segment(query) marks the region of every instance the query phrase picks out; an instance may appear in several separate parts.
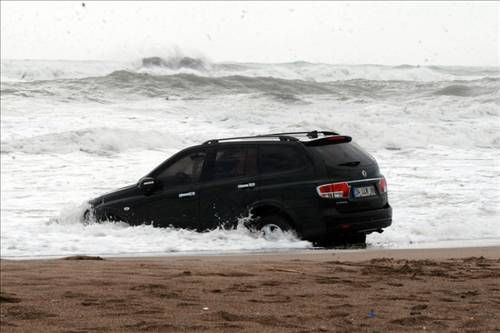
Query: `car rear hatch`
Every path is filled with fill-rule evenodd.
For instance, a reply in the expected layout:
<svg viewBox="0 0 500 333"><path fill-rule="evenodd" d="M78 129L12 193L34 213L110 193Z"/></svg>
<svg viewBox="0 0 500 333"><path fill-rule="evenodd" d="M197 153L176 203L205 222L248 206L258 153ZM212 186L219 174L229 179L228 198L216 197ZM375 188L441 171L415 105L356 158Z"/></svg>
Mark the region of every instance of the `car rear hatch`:
<svg viewBox="0 0 500 333"><path fill-rule="evenodd" d="M315 153L323 162L327 179L319 184L317 190L319 196L327 200L322 200L322 205L329 206L335 205L340 212L351 212L383 208L387 203L386 186L384 177L380 173L377 163L373 157L356 144L352 142L350 137L346 136L333 136L310 141L304 144Z"/></svg>

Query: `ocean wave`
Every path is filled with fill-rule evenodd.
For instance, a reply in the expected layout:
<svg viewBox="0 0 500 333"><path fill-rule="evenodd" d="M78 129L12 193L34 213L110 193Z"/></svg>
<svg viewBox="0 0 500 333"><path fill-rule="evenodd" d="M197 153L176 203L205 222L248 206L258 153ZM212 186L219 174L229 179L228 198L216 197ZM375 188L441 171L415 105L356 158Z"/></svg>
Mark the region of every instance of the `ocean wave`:
<svg viewBox="0 0 500 333"><path fill-rule="evenodd" d="M53 133L18 139L13 139L1 142L1 153L4 154L20 152L31 154L39 154L56 153L63 154L81 151L90 154L107 156L133 149L150 150L160 150L165 147L180 146L180 141L178 137L172 134L155 131L150 131L144 132L127 129L111 128L104 127L100 128L91 128L62 132Z"/></svg>
<svg viewBox="0 0 500 333"><path fill-rule="evenodd" d="M271 77L279 79L323 82L352 80L359 79L377 81L407 81L430 82L464 80L475 80L488 77L495 78L500 77L500 67L420 66L405 65L393 66L371 65L348 65L313 63L301 61L286 63L234 63L230 62L214 63L208 61L201 57L190 57L178 55L164 58L153 56L127 62L111 61L53 61L31 60L1 60L1 81L6 82L69 79L76 79L88 77L102 77L116 71L125 71L155 75L194 74L198 76L213 77L241 76L252 77Z"/></svg>
<svg viewBox="0 0 500 333"><path fill-rule="evenodd" d="M453 85L447 86L439 90L434 93L435 95L450 96L469 97L473 97L488 94L494 94L498 92L499 88L497 87L472 87L464 85L460 85L456 84L458 85Z"/></svg>
<svg viewBox="0 0 500 333"><path fill-rule="evenodd" d="M257 96L260 97L268 98L270 99L277 102L287 104L300 104L304 105L306 104L310 104L310 103L302 99L297 96L292 94L282 93L266 93Z"/></svg>
<svg viewBox="0 0 500 333"><path fill-rule="evenodd" d="M185 57L173 57L165 59L160 57L155 56L141 59L142 67L148 67L146 68L155 67L168 68L174 70L178 70L184 68L192 69L200 71L205 71L209 69L208 63L202 59L198 58Z"/></svg>
<svg viewBox="0 0 500 333"><path fill-rule="evenodd" d="M191 74L154 75L123 70L118 70L105 76L76 79L67 79L25 82L8 82L2 83L1 92L3 96L15 95L22 97L34 97L59 96L63 101L72 102L76 100L105 102L109 100L119 100L144 97L169 99L174 96L187 97L207 97L224 94L228 95L237 94L258 94L283 103L300 102L301 96L310 95L328 95L343 100L355 99L360 100L372 99L403 98L409 97L416 98L432 95L474 97L490 94L498 94L498 83L500 79L494 78L488 78L466 81L423 82L405 81L379 81L359 79L353 80L322 82L292 79L293 80L270 77L259 77L236 75L221 77L210 77Z"/></svg>

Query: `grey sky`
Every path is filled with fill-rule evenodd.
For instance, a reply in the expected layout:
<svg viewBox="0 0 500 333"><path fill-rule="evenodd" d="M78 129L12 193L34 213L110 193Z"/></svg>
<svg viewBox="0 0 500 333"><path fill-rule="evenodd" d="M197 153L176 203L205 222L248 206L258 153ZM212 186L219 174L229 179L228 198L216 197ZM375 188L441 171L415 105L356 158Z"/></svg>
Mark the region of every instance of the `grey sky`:
<svg viewBox="0 0 500 333"><path fill-rule="evenodd" d="M1 1L1 57L13 59L108 59L131 60L145 56L168 55L175 45L189 55L202 54L214 61L282 62L301 60L316 62L343 63L474 65L499 65L499 18L500 6L498 2L478 3L399 3L275 2L271 3L257 2L181 2L86 2L84 7L81 2L11 2Z"/></svg>

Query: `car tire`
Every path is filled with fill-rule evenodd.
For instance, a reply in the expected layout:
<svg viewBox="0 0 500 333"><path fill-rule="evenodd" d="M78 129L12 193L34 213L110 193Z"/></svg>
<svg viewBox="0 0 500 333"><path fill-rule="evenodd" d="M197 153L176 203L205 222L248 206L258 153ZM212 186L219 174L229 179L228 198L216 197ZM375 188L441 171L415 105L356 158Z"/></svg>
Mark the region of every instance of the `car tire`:
<svg viewBox="0 0 500 333"><path fill-rule="evenodd" d="M366 233L353 233L347 235L346 243L349 248L358 249L364 249L367 247L366 242Z"/></svg>
<svg viewBox="0 0 500 333"><path fill-rule="evenodd" d="M279 215L269 215L260 218L257 220L254 229L255 229L261 232L266 239L272 239L275 232L285 232L294 230L290 224L289 224L288 220L283 217Z"/></svg>
<svg viewBox="0 0 500 333"><path fill-rule="evenodd" d="M346 242L350 244L356 245L361 244L366 244L366 234L364 233L352 233L346 235Z"/></svg>
<svg viewBox="0 0 500 333"><path fill-rule="evenodd" d="M91 223L92 218L92 214L90 210L91 209L86 209L83 214L81 218L82 218L82 222L83 224L87 224Z"/></svg>

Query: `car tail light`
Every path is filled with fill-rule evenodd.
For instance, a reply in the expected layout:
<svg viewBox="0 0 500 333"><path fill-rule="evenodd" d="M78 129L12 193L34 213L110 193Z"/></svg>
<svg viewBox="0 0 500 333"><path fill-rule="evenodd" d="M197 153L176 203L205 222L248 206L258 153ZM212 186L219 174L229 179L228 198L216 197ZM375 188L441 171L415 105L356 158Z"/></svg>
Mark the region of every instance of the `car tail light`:
<svg viewBox="0 0 500 333"><path fill-rule="evenodd" d="M308 146L314 147L332 144L347 143L352 141L352 138L348 136L339 135L336 135L323 138L322 138L304 142Z"/></svg>
<svg viewBox="0 0 500 333"><path fill-rule="evenodd" d="M385 178L381 178L379 181L379 188L381 193L387 193L387 183Z"/></svg>
<svg viewBox="0 0 500 333"><path fill-rule="evenodd" d="M338 143L347 142L351 141L350 137L337 135L338 136L333 136L326 138L327 141L332 142Z"/></svg>
<svg viewBox="0 0 500 333"><path fill-rule="evenodd" d="M337 183L333 183L329 184L321 185L317 187L317 191L320 197L324 198L333 199L347 199L349 196L350 190L350 186L345 182L341 182Z"/></svg>

